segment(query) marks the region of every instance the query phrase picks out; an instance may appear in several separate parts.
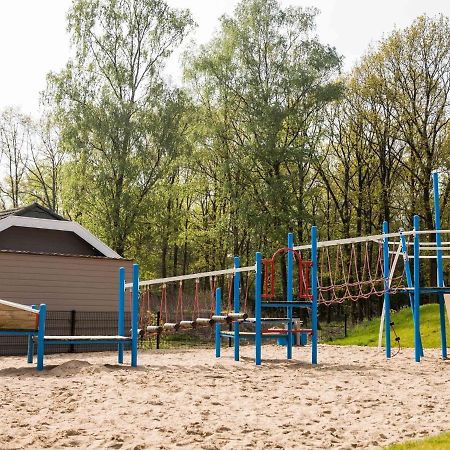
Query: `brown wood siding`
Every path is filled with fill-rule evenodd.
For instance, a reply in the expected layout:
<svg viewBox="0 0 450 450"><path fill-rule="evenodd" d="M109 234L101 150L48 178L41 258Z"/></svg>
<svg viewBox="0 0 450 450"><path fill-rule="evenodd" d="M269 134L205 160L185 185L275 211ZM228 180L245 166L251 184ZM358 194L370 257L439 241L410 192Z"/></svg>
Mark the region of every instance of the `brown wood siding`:
<svg viewBox="0 0 450 450"><path fill-rule="evenodd" d="M100 312L117 311L118 301L118 275L119 267L124 266L126 270L126 276L127 282L131 281L132 261L108 258L95 258L72 256L42 255L0 252L0 298L6 300L27 305L45 303L50 311L95 311ZM130 309L128 297L126 303L126 310Z"/></svg>
<svg viewBox="0 0 450 450"><path fill-rule="evenodd" d="M15 307L10 305L4 304L0 302L0 330L32 331L37 330L38 328L38 314Z"/></svg>
<svg viewBox="0 0 450 450"><path fill-rule="evenodd" d="M0 250L23 251L46 253L56 253L70 255L99 256L103 256L101 253L73 232L13 226L0 233Z"/></svg>

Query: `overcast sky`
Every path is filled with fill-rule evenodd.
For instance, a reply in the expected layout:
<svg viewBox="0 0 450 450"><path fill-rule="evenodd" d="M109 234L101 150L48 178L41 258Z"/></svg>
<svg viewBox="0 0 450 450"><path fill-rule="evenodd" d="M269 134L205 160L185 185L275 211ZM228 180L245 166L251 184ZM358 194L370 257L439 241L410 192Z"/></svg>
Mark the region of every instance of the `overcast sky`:
<svg viewBox="0 0 450 450"><path fill-rule="evenodd" d="M68 58L70 42L66 30L65 16L72 0L0 0L0 109L10 106L17 106L25 113L38 114L39 100L39 92L45 88L45 77L48 72L61 70ZM317 22L317 34L322 42L335 46L340 54L344 55L345 69L350 68L366 50L369 44L377 42L382 36L396 27L402 28L409 25L418 15L425 13L432 15L440 13L450 16L450 0L281 0L282 5L317 6L321 12ZM238 0L167 0L171 6L189 8L198 26L191 38L200 43L207 42L218 27L218 18L225 13L231 14ZM174 58L167 70L175 81L179 79L180 73L178 61Z"/></svg>

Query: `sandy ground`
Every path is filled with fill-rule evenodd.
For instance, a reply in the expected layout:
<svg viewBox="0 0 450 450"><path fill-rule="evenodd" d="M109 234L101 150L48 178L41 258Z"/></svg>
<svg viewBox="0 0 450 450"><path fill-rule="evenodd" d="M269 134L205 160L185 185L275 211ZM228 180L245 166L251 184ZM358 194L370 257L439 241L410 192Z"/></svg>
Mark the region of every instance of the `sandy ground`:
<svg viewBox="0 0 450 450"><path fill-rule="evenodd" d="M263 347L263 366L256 368L253 361L254 347L242 347L242 360L234 363L231 349L225 348L221 359L215 359L211 349L140 352L138 370L115 365L116 354L110 353L52 355L46 358L47 368L39 374L20 357L4 357L0 359L0 449L42 448L163 449L187 448L192 449L326 449L377 448L391 443L436 433L450 429L450 361L440 361L438 351L428 350L421 364L413 363L411 350L405 350L389 362L374 348L319 346L319 366L309 366L310 348L294 348L294 361L285 361L285 349L273 346Z"/></svg>

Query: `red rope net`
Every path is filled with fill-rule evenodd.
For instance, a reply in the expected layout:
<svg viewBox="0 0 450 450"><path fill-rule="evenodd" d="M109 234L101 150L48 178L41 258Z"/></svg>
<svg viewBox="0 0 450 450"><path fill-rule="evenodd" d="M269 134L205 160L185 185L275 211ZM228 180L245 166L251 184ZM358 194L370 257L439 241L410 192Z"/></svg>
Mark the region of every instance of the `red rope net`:
<svg viewBox="0 0 450 450"><path fill-rule="evenodd" d="M345 302L346 300L355 301L363 299L368 299L373 296L380 297L384 295L385 289L385 280L383 258L383 243L378 241L367 241L358 244L338 245L319 249L318 264L318 303L328 305ZM393 267L394 259L389 265L394 271L391 282L391 289L397 289L403 278L403 271L399 272L398 268Z"/></svg>

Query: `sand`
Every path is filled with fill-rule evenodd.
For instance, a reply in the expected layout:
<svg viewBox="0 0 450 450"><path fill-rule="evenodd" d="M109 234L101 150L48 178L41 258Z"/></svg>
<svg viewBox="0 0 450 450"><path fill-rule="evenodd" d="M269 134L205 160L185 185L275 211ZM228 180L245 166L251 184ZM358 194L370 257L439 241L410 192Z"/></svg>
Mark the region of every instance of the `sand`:
<svg viewBox="0 0 450 450"><path fill-rule="evenodd" d="M252 345L242 348L242 361L234 362L231 349L225 348L221 359L215 359L211 349L139 352L139 369L115 365L115 353L68 354L47 356L45 372L38 373L20 357L0 357L0 449L44 448L113 449L327 449L378 448L391 443L438 433L450 429L450 361L440 361L438 350L427 350L423 363L413 362L411 350L405 350L389 362L374 348L319 346L319 366L309 366L310 348L294 348L294 361L285 361L285 348L270 346L263 347L263 366L254 367Z"/></svg>

